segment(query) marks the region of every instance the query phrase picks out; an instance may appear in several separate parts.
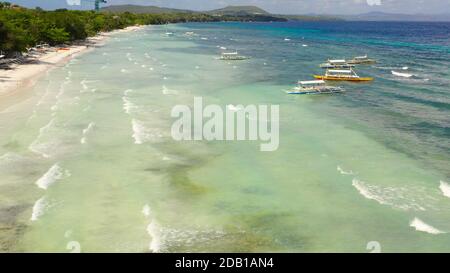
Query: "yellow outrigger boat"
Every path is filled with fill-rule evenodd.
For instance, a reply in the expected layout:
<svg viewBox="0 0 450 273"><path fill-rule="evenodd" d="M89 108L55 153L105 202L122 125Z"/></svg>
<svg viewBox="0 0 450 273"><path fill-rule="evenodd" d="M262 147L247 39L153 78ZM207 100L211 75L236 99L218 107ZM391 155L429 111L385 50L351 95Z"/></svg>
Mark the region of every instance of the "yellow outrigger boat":
<svg viewBox="0 0 450 273"><path fill-rule="evenodd" d="M345 81L362 82L373 81L373 77L362 77L358 76L354 70L350 68L351 69L341 70L337 70L327 69L325 75L313 75L315 79L322 80Z"/></svg>

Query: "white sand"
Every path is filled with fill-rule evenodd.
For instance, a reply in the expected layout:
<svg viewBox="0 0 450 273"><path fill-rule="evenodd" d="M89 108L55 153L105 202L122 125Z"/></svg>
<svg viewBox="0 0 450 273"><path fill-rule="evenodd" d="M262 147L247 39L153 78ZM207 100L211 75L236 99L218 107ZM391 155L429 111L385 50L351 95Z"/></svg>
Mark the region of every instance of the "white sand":
<svg viewBox="0 0 450 273"><path fill-rule="evenodd" d="M39 57L35 63L17 65L13 65L11 70L0 70L0 96L5 95L18 88L24 85L29 84L29 81L48 69L68 59L76 54L80 53L88 48L88 47L84 45L78 46L70 46L68 50L57 50L56 48L52 49L48 52Z"/></svg>
<svg viewBox="0 0 450 273"><path fill-rule="evenodd" d="M13 69L7 70L0 69L0 99L4 96L8 95L21 87L27 86L31 86L38 77L44 72L54 67L59 64L66 62L75 56L85 52L94 45L99 45L113 33L122 32L135 31L141 28L143 26L133 26L121 30L117 30L109 33L102 33L97 36L89 38L84 45L73 45L68 47L69 50L58 50L58 47L51 48L45 53L39 57L35 63L10 66Z"/></svg>

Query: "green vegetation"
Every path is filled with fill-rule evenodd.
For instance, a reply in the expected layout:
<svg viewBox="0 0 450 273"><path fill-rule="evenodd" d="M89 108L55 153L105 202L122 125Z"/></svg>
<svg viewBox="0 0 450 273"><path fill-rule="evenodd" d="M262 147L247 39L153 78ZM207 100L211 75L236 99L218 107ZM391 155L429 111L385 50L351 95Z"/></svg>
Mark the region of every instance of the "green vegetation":
<svg viewBox="0 0 450 273"><path fill-rule="evenodd" d="M112 12L102 12L70 10L63 9L52 11L45 11L39 8L33 9L27 9L4 2L0 2L0 50L6 53L7 55L15 52L24 52L28 48L41 43L47 43L51 45L55 45L83 39L101 32L124 28L129 26L136 25L160 24L186 22L238 21L286 20L267 16L261 18L255 15L249 16L216 16L200 13L174 13L140 14L125 12L118 13Z"/></svg>

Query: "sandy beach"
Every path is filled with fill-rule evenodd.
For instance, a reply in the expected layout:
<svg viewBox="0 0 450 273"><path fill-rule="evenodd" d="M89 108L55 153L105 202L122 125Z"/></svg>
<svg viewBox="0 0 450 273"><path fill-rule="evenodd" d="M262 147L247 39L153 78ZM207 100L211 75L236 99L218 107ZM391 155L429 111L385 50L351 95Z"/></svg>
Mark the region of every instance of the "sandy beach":
<svg viewBox="0 0 450 273"><path fill-rule="evenodd" d="M44 72L68 61L72 58L89 50L102 45L109 36L115 33L124 32L135 31L143 27L141 26L133 26L123 29L105 33L100 33L96 36L87 39L81 43L68 46L63 48L59 47L52 47L48 48L38 57L31 63L16 65L12 65L10 70L0 69L0 99L5 96L9 96L21 87L32 86L35 80Z"/></svg>

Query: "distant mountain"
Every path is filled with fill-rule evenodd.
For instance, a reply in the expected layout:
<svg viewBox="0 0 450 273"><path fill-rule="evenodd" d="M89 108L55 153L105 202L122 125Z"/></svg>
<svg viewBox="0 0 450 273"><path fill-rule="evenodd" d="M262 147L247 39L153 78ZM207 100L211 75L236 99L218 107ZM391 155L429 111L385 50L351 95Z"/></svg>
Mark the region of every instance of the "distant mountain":
<svg viewBox="0 0 450 273"><path fill-rule="evenodd" d="M228 6L224 8L207 11L196 11L181 9L166 8L162 7L152 6L128 5L114 5L110 6L102 7L102 11L113 12L120 12L143 13L150 13L154 14L169 13L201 13L213 15L243 16L252 15L269 15L271 14L262 9L255 6Z"/></svg>
<svg viewBox="0 0 450 273"><path fill-rule="evenodd" d="M164 13L186 13L207 14L211 16L215 16L219 18L223 18L223 16L227 16L228 20L257 21L285 21L289 20L298 21L319 21L344 20L334 16L310 15L286 15L272 14L256 6L229 6L219 9L207 11L196 11L180 9L166 8L154 6L124 5L114 5L112 6L107 6L102 8L102 11L109 12L114 12L118 13L122 12L141 13L159 14Z"/></svg>
<svg viewBox="0 0 450 273"><path fill-rule="evenodd" d="M209 11L205 12L209 14L222 15L230 15L234 16L243 15L270 15L270 13L258 7L254 6L229 6L222 8Z"/></svg>
<svg viewBox="0 0 450 273"><path fill-rule="evenodd" d="M100 10L110 12L115 12L120 13L120 12L141 13L139 14L146 13L156 14L169 13L194 13L194 11L181 9L163 8L164 7L151 6L129 5L111 5L113 6L108 6L104 7Z"/></svg>
<svg viewBox="0 0 450 273"><path fill-rule="evenodd" d="M429 21L433 22L442 21L450 21L450 14L438 14L436 15L418 14L411 15L407 14L399 14L379 12L372 12L363 14L355 15L348 15L336 16L342 18L346 20L355 21Z"/></svg>

